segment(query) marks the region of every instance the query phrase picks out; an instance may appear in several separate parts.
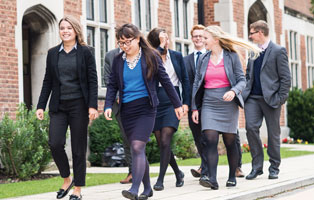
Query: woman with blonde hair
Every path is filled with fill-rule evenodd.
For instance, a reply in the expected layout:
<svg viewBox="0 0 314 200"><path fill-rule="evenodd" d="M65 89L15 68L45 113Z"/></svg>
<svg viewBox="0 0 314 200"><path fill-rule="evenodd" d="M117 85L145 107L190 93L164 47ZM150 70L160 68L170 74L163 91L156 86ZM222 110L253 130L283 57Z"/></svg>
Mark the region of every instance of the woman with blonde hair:
<svg viewBox="0 0 314 200"><path fill-rule="evenodd" d="M59 35L62 43L50 49L48 52L46 64L46 72L44 77L43 84L37 107L36 115L39 120L43 120L45 108L50 95L49 112L50 119L49 130L49 144L53 158L57 166L61 176L65 181L57 193L57 199L61 199L67 195L70 189L75 186L72 196L71 194L69 200L81 200L81 187L85 186L86 166L87 134L87 129L89 121L98 117L97 104L97 97L98 91L96 66L94 57L84 41L81 27L78 21L74 18L70 16L66 16L59 21ZM70 175L70 168L68 159L65 150L64 150L68 126L70 126L74 179Z"/></svg>
<svg viewBox="0 0 314 200"><path fill-rule="evenodd" d="M226 33L218 26L207 26L204 31L205 48L209 51L199 59L193 87L192 110L193 110L192 119L195 123L198 123L199 114L198 110L201 110L202 132L206 141L207 153L208 176L201 177L200 182L202 186L217 190L219 186L216 179L218 160L218 153L217 148L219 137L221 133L226 147L229 166L229 177L226 186L231 187L236 186L235 171L237 167L238 157L237 149L235 139L236 138L239 112L238 106L243 107L243 100L240 92L245 88L246 82L238 52L237 47L243 48L252 52L252 57L258 57L260 50L256 46L239 38L233 37Z"/></svg>

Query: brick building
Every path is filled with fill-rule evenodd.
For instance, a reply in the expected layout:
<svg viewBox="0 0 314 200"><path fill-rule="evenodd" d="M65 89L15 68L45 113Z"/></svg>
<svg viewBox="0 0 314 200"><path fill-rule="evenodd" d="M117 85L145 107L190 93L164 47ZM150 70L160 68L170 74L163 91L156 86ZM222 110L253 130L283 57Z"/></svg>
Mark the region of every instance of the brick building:
<svg viewBox="0 0 314 200"><path fill-rule="evenodd" d="M83 25L87 43L95 48L95 52L99 82L99 100L104 99L105 91L102 76L105 52L116 47L115 34L115 27L127 23L135 23L145 35L151 28L158 27L165 28L171 37L172 48L181 51L185 56L194 49L190 39L189 30L194 24L201 23L205 25L216 24L232 34L247 39L249 24L259 19L266 20L270 25L270 36L273 41L286 47L289 53L289 62L294 86L304 89L312 87L314 78L314 54L313 50L314 24L314 15L309 11L310 5L310 0L53 0L0 0L0 18L1 22L0 41L0 120L5 112L9 112L13 116L19 102L24 102L29 106L36 105L40 91L44 74L47 50L60 42L58 34L58 20L68 14L73 15L78 18ZM288 134L286 114L286 106L282 107L281 124L284 135ZM245 123L243 112L241 111L239 125L242 134ZM102 100L99 105L103 105Z"/></svg>

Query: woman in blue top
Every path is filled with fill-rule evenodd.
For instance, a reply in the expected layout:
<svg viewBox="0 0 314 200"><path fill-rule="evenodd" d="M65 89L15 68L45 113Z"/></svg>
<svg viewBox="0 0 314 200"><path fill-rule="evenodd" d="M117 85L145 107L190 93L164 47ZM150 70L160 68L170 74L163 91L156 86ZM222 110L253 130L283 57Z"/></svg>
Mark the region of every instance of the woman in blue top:
<svg viewBox="0 0 314 200"><path fill-rule="evenodd" d="M159 55L145 40L136 26L131 24L125 24L117 29L116 34L116 38L119 46L123 52L116 56L113 61L113 66L108 85L107 90L104 115L107 120L112 120L111 115L113 102L115 101L117 92L119 91L121 118L122 124L130 144L132 155L132 187L128 190L123 190L122 195L128 199L146 199L152 196L152 189L150 184L149 171L149 165L145 153L145 148L154 125L158 100L156 90L157 80L161 83L169 96L174 108L177 118L180 120L183 114L181 102L163 66ZM144 187L143 193L138 197L138 192L141 181L143 181Z"/></svg>
<svg viewBox="0 0 314 200"><path fill-rule="evenodd" d="M164 189L163 183L168 164L170 164L174 171L176 176L176 187L182 187L184 183L184 173L180 171L174 157L174 155L171 150L171 141L174 134L178 130L179 121L173 111L173 106L168 96L165 91L165 88L161 84L157 84L157 93L160 103L158 106L154 129L153 130L159 146L160 148L160 170L157 182L154 186L155 190L159 191ZM150 31L147 37L148 40L151 45L160 52L166 71L179 96L182 95L183 109L184 114L188 113L188 108L190 104L190 97L189 99L190 89L189 80L183 59L182 53L168 49L169 43L168 36L164 29L159 28L155 28ZM179 89L179 88L180 84L182 87L182 94Z"/></svg>

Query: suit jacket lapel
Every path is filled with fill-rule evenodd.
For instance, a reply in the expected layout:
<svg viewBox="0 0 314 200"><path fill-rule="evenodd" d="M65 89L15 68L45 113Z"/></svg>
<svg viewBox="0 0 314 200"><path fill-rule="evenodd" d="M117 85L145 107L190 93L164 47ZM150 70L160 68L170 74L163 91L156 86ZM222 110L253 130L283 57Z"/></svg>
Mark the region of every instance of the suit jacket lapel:
<svg viewBox="0 0 314 200"><path fill-rule="evenodd" d="M273 44L272 43L270 40L268 47L267 46L266 50L263 60L262 64L261 69L262 70L268 58L268 56L269 56L272 49Z"/></svg>
<svg viewBox="0 0 314 200"><path fill-rule="evenodd" d="M180 71L179 67L180 67L177 60L175 56L171 50L168 50L170 55L170 58L176 74L180 81L181 81L181 73L179 73Z"/></svg>
<svg viewBox="0 0 314 200"><path fill-rule="evenodd" d="M81 45L78 44L77 47L77 57L76 55L77 59L77 68L79 80L81 77L82 66L82 61L84 54L83 56L83 51Z"/></svg>
<svg viewBox="0 0 314 200"><path fill-rule="evenodd" d="M230 69L228 69L232 66L231 59L228 52L225 50L223 51L224 67L225 71L231 85L230 73Z"/></svg>
<svg viewBox="0 0 314 200"><path fill-rule="evenodd" d="M206 53L205 57L201 60L198 61L203 63L202 64L200 67L201 80L203 81L205 76L208 64L210 57L211 52L207 52L209 53Z"/></svg>
<svg viewBox="0 0 314 200"><path fill-rule="evenodd" d="M118 67L119 83L121 87L121 92L123 89L123 79L124 63L125 62L122 58L122 54L119 58L117 65L118 66L112 66L114 67Z"/></svg>
<svg viewBox="0 0 314 200"><path fill-rule="evenodd" d="M60 46L61 48L61 44L59 44L56 49L52 54L51 63L56 75L56 76L58 79L59 81L59 74L58 63L58 59L59 55L58 57Z"/></svg>
<svg viewBox="0 0 314 200"><path fill-rule="evenodd" d="M190 63L190 65L188 65L192 68L191 71L193 72L193 76L195 76L195 73L196 69L194 68L196 68L194 60L194 53L192 53L191 55L190 53L189 59L188 59Z"/></svg>

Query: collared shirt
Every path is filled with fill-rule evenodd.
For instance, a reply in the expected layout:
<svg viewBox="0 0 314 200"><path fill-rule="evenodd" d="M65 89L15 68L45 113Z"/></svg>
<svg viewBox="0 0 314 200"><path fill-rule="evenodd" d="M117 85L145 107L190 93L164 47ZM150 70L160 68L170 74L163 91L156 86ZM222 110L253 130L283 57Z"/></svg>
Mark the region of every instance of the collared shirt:
<svg viewBox="0 0 314 200"><path fill-rule="evenodd" d="M63 42L60 47L59 52L60 52L65 49L64 48ZM77 49L77 41L71 50L71 52L74 48Z"/></svg>
<svg viewBox="0 0 314 200"><path fill-rule="evenodd" d="M171 59L169 51L167 51L166 58L166 59L163 64L164 68L166 69L166 73L167 73L174 87L175 86L179 86L179 80L176 73L173 65ZM159 83L159 87L162 87L161 83Z"/></svg>
<svg viewBox="0 0 314 200"><path fill-rule="evenodd" d="M141 57L142 53L141 47L139 48L139 52L138 54L134 60L132 62L127 59L125 51L122 56L123 60L124 60L126 61L128 66L131 70L135 68L137 65L137 64Z"/></svg>
<svg viewBox="0 0 314 200"><path fill-rule="evenodd" d="M269 39L262 45L258 45L258 47L262 49L264 51L268 46L270 42L270 39Z"/></svg>
<svg viewBox="0 0 314 200"><path fill-rule="evenodd" d="M196 66L197 55L197 52L200 52L196 50L194 52L194 62ZM206 53L206 49L204 48L200 51L202 54Z"/></svg>

